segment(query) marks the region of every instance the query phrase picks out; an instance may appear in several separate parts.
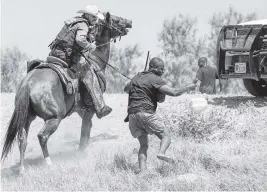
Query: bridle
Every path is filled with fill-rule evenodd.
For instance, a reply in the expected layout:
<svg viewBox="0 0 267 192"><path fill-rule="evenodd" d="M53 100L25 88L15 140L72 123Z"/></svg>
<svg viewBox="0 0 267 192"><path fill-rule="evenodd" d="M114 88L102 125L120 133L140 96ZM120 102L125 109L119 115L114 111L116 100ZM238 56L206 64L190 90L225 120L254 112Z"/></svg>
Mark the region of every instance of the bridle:
<svg viewBox="0 0 267 192"><path fill-rule="evenodd" d="M116 42L116 39L119 38L121 39L121 36L124 35L125 35L125 31L120 30L119 27L114 27L116 26L112 25L112 20L110 20L106 19L105 22L106 23L99 23L98 25L101 27L105 27L111 30L115 30L119 35L118 35L114 38L108 41L107 42L97 46L95 47L100 47L110 43L113 41ZM125 29L126 29L126 26L125 25L121 25L122 28Z"/></svg>

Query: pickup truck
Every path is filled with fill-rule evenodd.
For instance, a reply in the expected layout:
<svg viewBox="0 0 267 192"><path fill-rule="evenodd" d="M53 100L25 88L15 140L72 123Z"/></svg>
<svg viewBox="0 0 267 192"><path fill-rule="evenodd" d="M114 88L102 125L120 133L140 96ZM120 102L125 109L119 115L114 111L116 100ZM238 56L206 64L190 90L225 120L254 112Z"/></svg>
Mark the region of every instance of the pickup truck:
<svg viewBox="0 0 267 192"><path fill-rule="evenodd" d="M262 97L267 96L267 18L262 20L258 20L241 23L237 25L227 25L222 27L219 34L217 41L217 45L216 49L217 57L216 55L217 60L216 64L219 76L222 79L235 78L239 78L243 80L243 83L246 89L251 95L256 96Z"/></svg>

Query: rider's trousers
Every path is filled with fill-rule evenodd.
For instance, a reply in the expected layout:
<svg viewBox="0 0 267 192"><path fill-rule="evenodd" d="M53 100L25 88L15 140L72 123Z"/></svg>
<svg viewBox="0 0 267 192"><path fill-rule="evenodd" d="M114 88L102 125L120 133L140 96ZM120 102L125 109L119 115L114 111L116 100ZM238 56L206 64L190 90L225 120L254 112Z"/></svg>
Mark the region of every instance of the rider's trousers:
<svg viewBox="0 0 267 192"><path fill-rule="evenodd" d="M91 96L93 103L95 107L96 113L100 113L101 109L105 106L105 104L102 91L96 75L93 68L90 68L86 73L81 80L84 84L86 87L88 91Z"/></svg>
<svg viewBox="0 0 267 192"><path fill-rule="evenodd" d="M77 73L81 80L84 84L86 88L92 99L96 112L96 113L100 113L101 110L105 105L103 94L97 77L94 71L94 70L98 71L100 69L91 63L89 64L83 56L79 54L73 54L71 60L71 67L70 67L73 72ZM64 51L63 53L59 54L60 50L56 51L58 52L53 51L49 54L58 57L60 56L60 59L67 61L67 59L63 57L65 56ZM89 54L88 51L87 54Z"/></svg>

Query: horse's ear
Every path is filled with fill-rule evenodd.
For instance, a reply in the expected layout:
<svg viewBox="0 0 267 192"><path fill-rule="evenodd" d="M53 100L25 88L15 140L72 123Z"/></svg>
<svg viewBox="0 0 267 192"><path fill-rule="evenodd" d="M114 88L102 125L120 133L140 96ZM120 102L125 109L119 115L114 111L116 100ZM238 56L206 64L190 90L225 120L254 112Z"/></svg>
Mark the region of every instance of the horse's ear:
<svg viewBox="0 0 267 192"><path fill-rule="evenodd" d="M107 12L106 15L106 22L108 22L109 24L110 20L110 16L111 16L109 12Z"/></svg>

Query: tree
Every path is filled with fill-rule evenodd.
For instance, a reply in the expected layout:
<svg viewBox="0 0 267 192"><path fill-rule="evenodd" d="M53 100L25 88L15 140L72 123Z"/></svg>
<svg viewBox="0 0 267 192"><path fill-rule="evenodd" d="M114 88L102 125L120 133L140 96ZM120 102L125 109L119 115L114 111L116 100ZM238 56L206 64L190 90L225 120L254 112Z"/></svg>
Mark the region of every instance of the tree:
<svg viewBox="0 0 267 192"><path fill-rule="evenodd" d="M132 77L136 74L137 70L137 59L143 54L138 45L137 44L132 46L127 46L124 48L116 49L114 46L111 48L110 57L109 63L115 67L122 73L127 76L131 78ZM106 73L107 81L107 92L110 93L122 93L125 86L128 80L112 68L108 67L107 69L108 69Z"/></svg>
<svg viewBox="0 0 267 192"><path fill-rule="evenodd" d="M164 77L171 82L171 86L180 86L186 83L190 83L193 79L195 75L197 68L197 59L205 53L204 38L196 38L197 28L196 29L197 20L195 19L181 14L177 17L175 17L170 20L166 20L164 21L162 30L158 36L158 39L161 44L162 52L161 56L165 58L166 70Z"/></svg>
<svg viewBox="0 0 267 192"><path fill-rule="evenodd" d="M26 69L27 63L25 62L29 59L28 58L26 54L20 51L18 47L17 47L10 48L6 48L3 50L1 50L1 92L15 92L18 84L26 73Z"/></svg>

